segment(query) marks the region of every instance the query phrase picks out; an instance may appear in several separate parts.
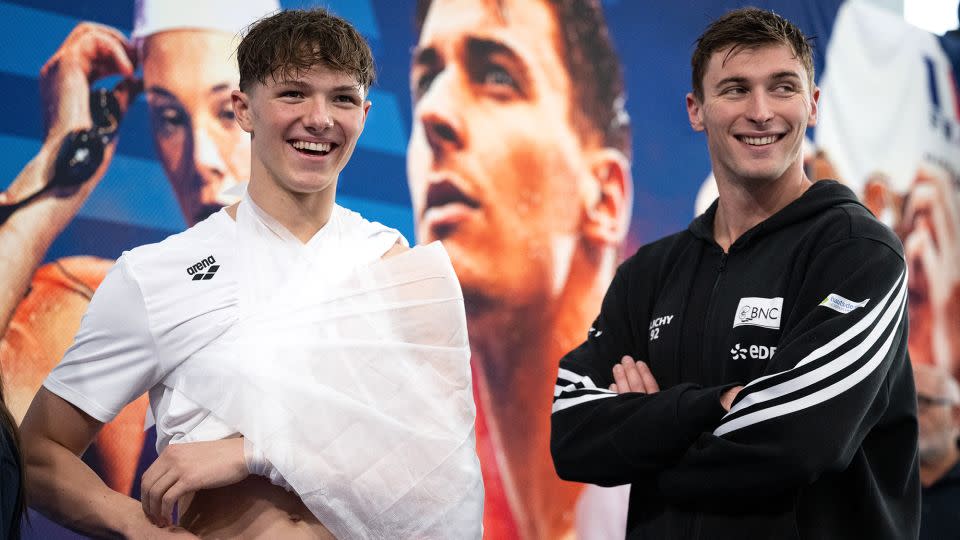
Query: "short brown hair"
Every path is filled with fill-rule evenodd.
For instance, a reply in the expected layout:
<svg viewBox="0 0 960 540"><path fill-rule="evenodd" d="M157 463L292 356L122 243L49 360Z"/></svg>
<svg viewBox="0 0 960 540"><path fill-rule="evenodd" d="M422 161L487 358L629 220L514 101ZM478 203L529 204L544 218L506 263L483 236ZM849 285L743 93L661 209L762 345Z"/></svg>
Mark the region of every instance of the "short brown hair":
<svg viewBox="0 0 960 540"><path fill-rule="evenodd" d="M238 46L237 53L240 76L240 89L246 92L255 81L265 85L268 76L275 82L301 73L317 65L323 65L331 69L353 75L366 91L374 83L375 73L372 54L369 44L349 22L321 8L303 10L284 10L259 20L252 25Z"/></svg>
<svg viewBox="0 0 960 540"><path fill-rule="evenodd" d="M754 7L747 7L728 12L710 24L696 42L696 47L691 60L692 72L692 85L694 94L699 101L703 101L703 79L710 59L714 53L727 49L726 58L743 49L749 49L774 44L786 45L802 63L808 74L811 88L814 80L813 50L810 38L804 35L798 27L776 13Z"/></svg>
<svg viewBox="0 0 960 540"><path fill-rule="evenodd" d="M632 152L632 140L630 120L625 107L626 95L622 67L613 45L599 0L544 0L556 15L556 26L559 36L558 53L566 68L572 87L571 123L581 130L588 130L599 135L603 145L620 150L630 160ZM415 28L419 36L433 0L418 0Z"/></svg>

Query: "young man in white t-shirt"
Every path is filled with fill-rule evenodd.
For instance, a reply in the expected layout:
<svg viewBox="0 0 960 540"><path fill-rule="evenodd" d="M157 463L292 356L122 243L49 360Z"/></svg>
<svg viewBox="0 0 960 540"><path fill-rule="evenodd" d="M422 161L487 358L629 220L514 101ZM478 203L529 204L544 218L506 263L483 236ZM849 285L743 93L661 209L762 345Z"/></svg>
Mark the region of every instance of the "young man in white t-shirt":
<svg viewBox="0 0 960 540"><path fill-rule="evenodd" d="M266 311L288 283L337 282L353 269L408 249L397 231L369 221L334 204L337 181L353 152L371 104L366 98L375 73L368 43L346 21L319 9L281 12L254 24L239 46L240 89L231 95L238 123L252 138L251 177L246 198L185 232L124 254L94 296L74 344L33 401L22 426L32 506L74 530L97 536L154 537L192 534L169 525L174 502L180 501L181 525L195 534L228 537L333 537L306 501L309 494L294 490L258 448L207 406L206 397L230 393L234 387L202 391L218 382L189 380L190 373L204 373L197 356L213 357L212 367L235 361L232 352L216 356L218 340L235 339L239 322ZM143 476L142 504L110 489L78 458L103 424L143 391L149 391L161 455ZM482 494L472 441L473 409L467 377L463 414L450 423L465 426L462 447L471 447L464 472L465 492ZM463 523L478 522L482 505L467 510ZM250 404L262 396L241 396ZM180 369L191 361L199 370ZM458 319L464 322L461 295ZM468 351L464 331L462 349Z"/></svg>

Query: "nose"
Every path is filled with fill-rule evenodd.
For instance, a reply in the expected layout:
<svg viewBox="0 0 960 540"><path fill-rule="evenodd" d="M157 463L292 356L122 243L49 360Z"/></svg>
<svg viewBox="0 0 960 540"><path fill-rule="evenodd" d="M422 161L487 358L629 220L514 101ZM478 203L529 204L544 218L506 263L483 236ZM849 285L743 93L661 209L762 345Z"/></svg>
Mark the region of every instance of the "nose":
<svg viewBox="0 0 960 540"><path fill-rule="evenodd" d="M222 181L228 170L208 126L199 123L193 130L193 156L194 166L202 180L204 185L216 185Z"/></svg>
<svg viewBox="0 0 960 540"><path fill-rule="evenodd" d="M199 123L193 130L193 165L200 180L200 189L211 187L218 190L222 188L231 187L224 184L234 185L236 181L229 173L229 169L208 126Z"/></svg>
<svg viewBox="0 0 960 540"><path fill-rule="evenodd" d="M324 99L315 99L311 101L309 108L304 116L303 121L305 128L313 134L316 134L334 126L334 122L327 104Z"/></svg>
<svg viewBox="0 0 960 540"><path fill-rule="evenodd" d="M763 92L758 92L751 93L748 106L747 115L748 119L758 124L763 124L772 119L774 115L770 105L769 97Z"/></svg>
<svg viewBox="0 0 960 540"><path fill-rule="evenodd" d="M452 69L447 69L436 76L429 89L420 99L417 104L415 114L418 122L422 128L426 139L436 159L440 159L451 152L463 148L467 142L459 109L466 101L458 99L456 79L456 73Z"/></svg>

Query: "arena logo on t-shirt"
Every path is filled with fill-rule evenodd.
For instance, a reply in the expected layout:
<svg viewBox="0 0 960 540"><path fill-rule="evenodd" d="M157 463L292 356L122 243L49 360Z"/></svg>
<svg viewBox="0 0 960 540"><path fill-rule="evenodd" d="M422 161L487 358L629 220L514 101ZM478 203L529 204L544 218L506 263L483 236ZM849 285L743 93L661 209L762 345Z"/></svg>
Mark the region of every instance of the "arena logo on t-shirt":
<svg viewBox="0 0 960 540"><path fill-rule="evenodd" d="M769 298L751 297L743 297L740 300L735 316L733 327L744 326L749 325L772 329L780 329L780 323L783 299L782 297Z"/></svg>
<svg viewBox="0 0 960 540"><path fill-rule="evenodd" d="M216 264L216 260L212 254L187 268L187 274L193 276L191 280L209 280L213 278L220 266ZM205 268L207 272L202 272Z"/></svg>

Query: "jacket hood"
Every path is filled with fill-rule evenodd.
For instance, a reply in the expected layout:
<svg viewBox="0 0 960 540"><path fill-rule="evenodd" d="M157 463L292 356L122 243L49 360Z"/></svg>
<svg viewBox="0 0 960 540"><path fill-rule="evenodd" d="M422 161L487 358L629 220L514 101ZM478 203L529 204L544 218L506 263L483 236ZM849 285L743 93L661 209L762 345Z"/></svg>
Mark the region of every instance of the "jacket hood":
<svg viewBox="0 0 960 540"><path fill-rule="evenodd" d="M821 180L816 182L799 197L773 215L747 231L731 245L730 250L741 249L768 234L842 204L853 204L863 206L854 193L847 187L834 180ZM713 226L719 198L702 214L693 220L688 229L694 236L708 243L715 244Z"/></svg>

